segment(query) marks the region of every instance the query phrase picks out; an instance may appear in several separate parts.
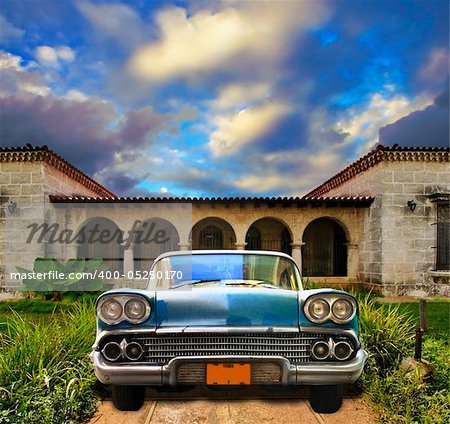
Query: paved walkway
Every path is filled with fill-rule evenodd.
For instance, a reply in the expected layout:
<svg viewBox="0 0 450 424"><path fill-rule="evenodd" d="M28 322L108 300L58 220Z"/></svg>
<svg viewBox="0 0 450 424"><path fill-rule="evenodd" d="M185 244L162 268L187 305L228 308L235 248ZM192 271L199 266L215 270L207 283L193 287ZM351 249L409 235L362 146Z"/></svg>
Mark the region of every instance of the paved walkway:
<svg viewBox="0 0 450 424"><path fill-rule="evenodd" d="M368 424L377 422L377 416L370 406L365 403L358 397L346 396L340 410L333 414L316 414L311 408L307 399L307 391L300 388L295 397L277 394L258 393L242 396L231 395L222 393L195 393L191 395L176 394L150 394L154 400L147 399L141 411L135 412L121 412L116 410L110 401L103 401L99 403L98 411L88 424L185 424L198 424L202 423L213 424L239 424L258 423L291 424L295 423L316 424Z"/></svg>

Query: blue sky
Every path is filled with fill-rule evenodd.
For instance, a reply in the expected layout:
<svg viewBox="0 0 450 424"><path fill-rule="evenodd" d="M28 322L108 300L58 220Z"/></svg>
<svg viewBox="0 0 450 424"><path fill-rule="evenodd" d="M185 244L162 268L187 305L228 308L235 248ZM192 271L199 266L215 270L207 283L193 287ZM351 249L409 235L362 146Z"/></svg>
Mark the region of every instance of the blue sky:
<svg viewBox="0 0 450 424"><path fill-rule="evenodd" d="M79 1L3 0L0 4L0 133L3 146L43 145L47 146L120 195L161 196L295 196L304 194L380 143L388 145L417 146L449 146L449 4L448 0L260 1Z"/></svg>

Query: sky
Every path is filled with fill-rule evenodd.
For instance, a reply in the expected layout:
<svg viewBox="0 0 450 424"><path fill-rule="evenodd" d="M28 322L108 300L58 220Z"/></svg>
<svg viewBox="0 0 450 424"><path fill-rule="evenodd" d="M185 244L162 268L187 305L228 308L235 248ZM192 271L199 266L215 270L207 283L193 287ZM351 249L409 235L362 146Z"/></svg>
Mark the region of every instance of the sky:
<svg viewBox="0 0 450 424"><path fill-rule="evenodd" d="M0 142L2 146L45 145L120 196L302 196L379 144L410 146L449 146L449 2L445 0L397 0L209 1L86 1L0 0Z"/></svg>

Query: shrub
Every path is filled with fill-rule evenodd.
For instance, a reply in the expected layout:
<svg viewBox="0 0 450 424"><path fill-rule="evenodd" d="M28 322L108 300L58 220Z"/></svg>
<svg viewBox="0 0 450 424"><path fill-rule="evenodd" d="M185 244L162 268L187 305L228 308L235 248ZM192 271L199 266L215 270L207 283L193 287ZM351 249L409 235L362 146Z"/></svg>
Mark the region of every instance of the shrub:
<svg viewBox="0 0 450 424"><path fill-rule="evenodd" d="M368 364L377 367L383 372L395 368L399 363L401 359L412 346L415 332L414 319L409 315L400 311L399 306L395 305L380 306L372 295L366 295L359 298L361 339L369 354Z"/></svg>
<svg viewBox="0 0 450 424"><path fill-rule="evenodd" d="M5 423L66 423L77 422L93 414L95 410L96 398L94 387L96 381L88 356L95 334L95 315L92 302L80 302L69 311L51 315L50 320L33 323L24 319L16 312L8 320L5 333L0 335L0 422Z"/></svg>
<svg viewBox="0 0 450 424"><path fill-rule="evenodd" d="M434 339L426 334L424 338L423 351L423 357L429 361L436 371L436 377L434 383L424 383L419 376L419 369L413 372L406 373L398 367L400 361L403 356L412 356L415 319L406 311L402 311L399 305L378 305L374 299L367 296L359 299L360 313L361 337L369 356L359 384L363 386L366 396L377 406L382 409L380 421L384 423L415 423L434 424L450 422L450 399L449 384L450 380L449 345L448 340Z"/></svg>

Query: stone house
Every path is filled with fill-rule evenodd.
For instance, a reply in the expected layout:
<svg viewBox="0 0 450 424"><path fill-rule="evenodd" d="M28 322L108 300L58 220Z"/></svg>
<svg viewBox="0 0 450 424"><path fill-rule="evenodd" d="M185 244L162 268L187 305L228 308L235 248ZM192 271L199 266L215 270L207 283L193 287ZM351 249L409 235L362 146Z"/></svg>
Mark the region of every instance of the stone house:
<svg viewBox="0 0 450 424"><path fill-rule="evenodd" d="M450 194L449 148L404 148L379 146L303 197L181 198L142 198L118 197L46 147L28 147L22 148L0 148L0 262L3 266L1 288L15 288L19 282L9 280L10 273L18 265L30 268L35 257L52 256L64 259L75 257L103 257L126 283L139 285L134 276L137 271L148 269L154 258L162 251L184 249L261 249L282 251L292 255L306 279L328 285L351 285L364 284L387 294L438 295L449 296ZM76 234L106 231L112 234L150 234L149 229L161 230L168 236L161 244L144 237L127 242L122 238L101 242L51 243L48 236L40 242L30 239L30 225L40 225L49 221L58 223L67 233Z"/></svg>

